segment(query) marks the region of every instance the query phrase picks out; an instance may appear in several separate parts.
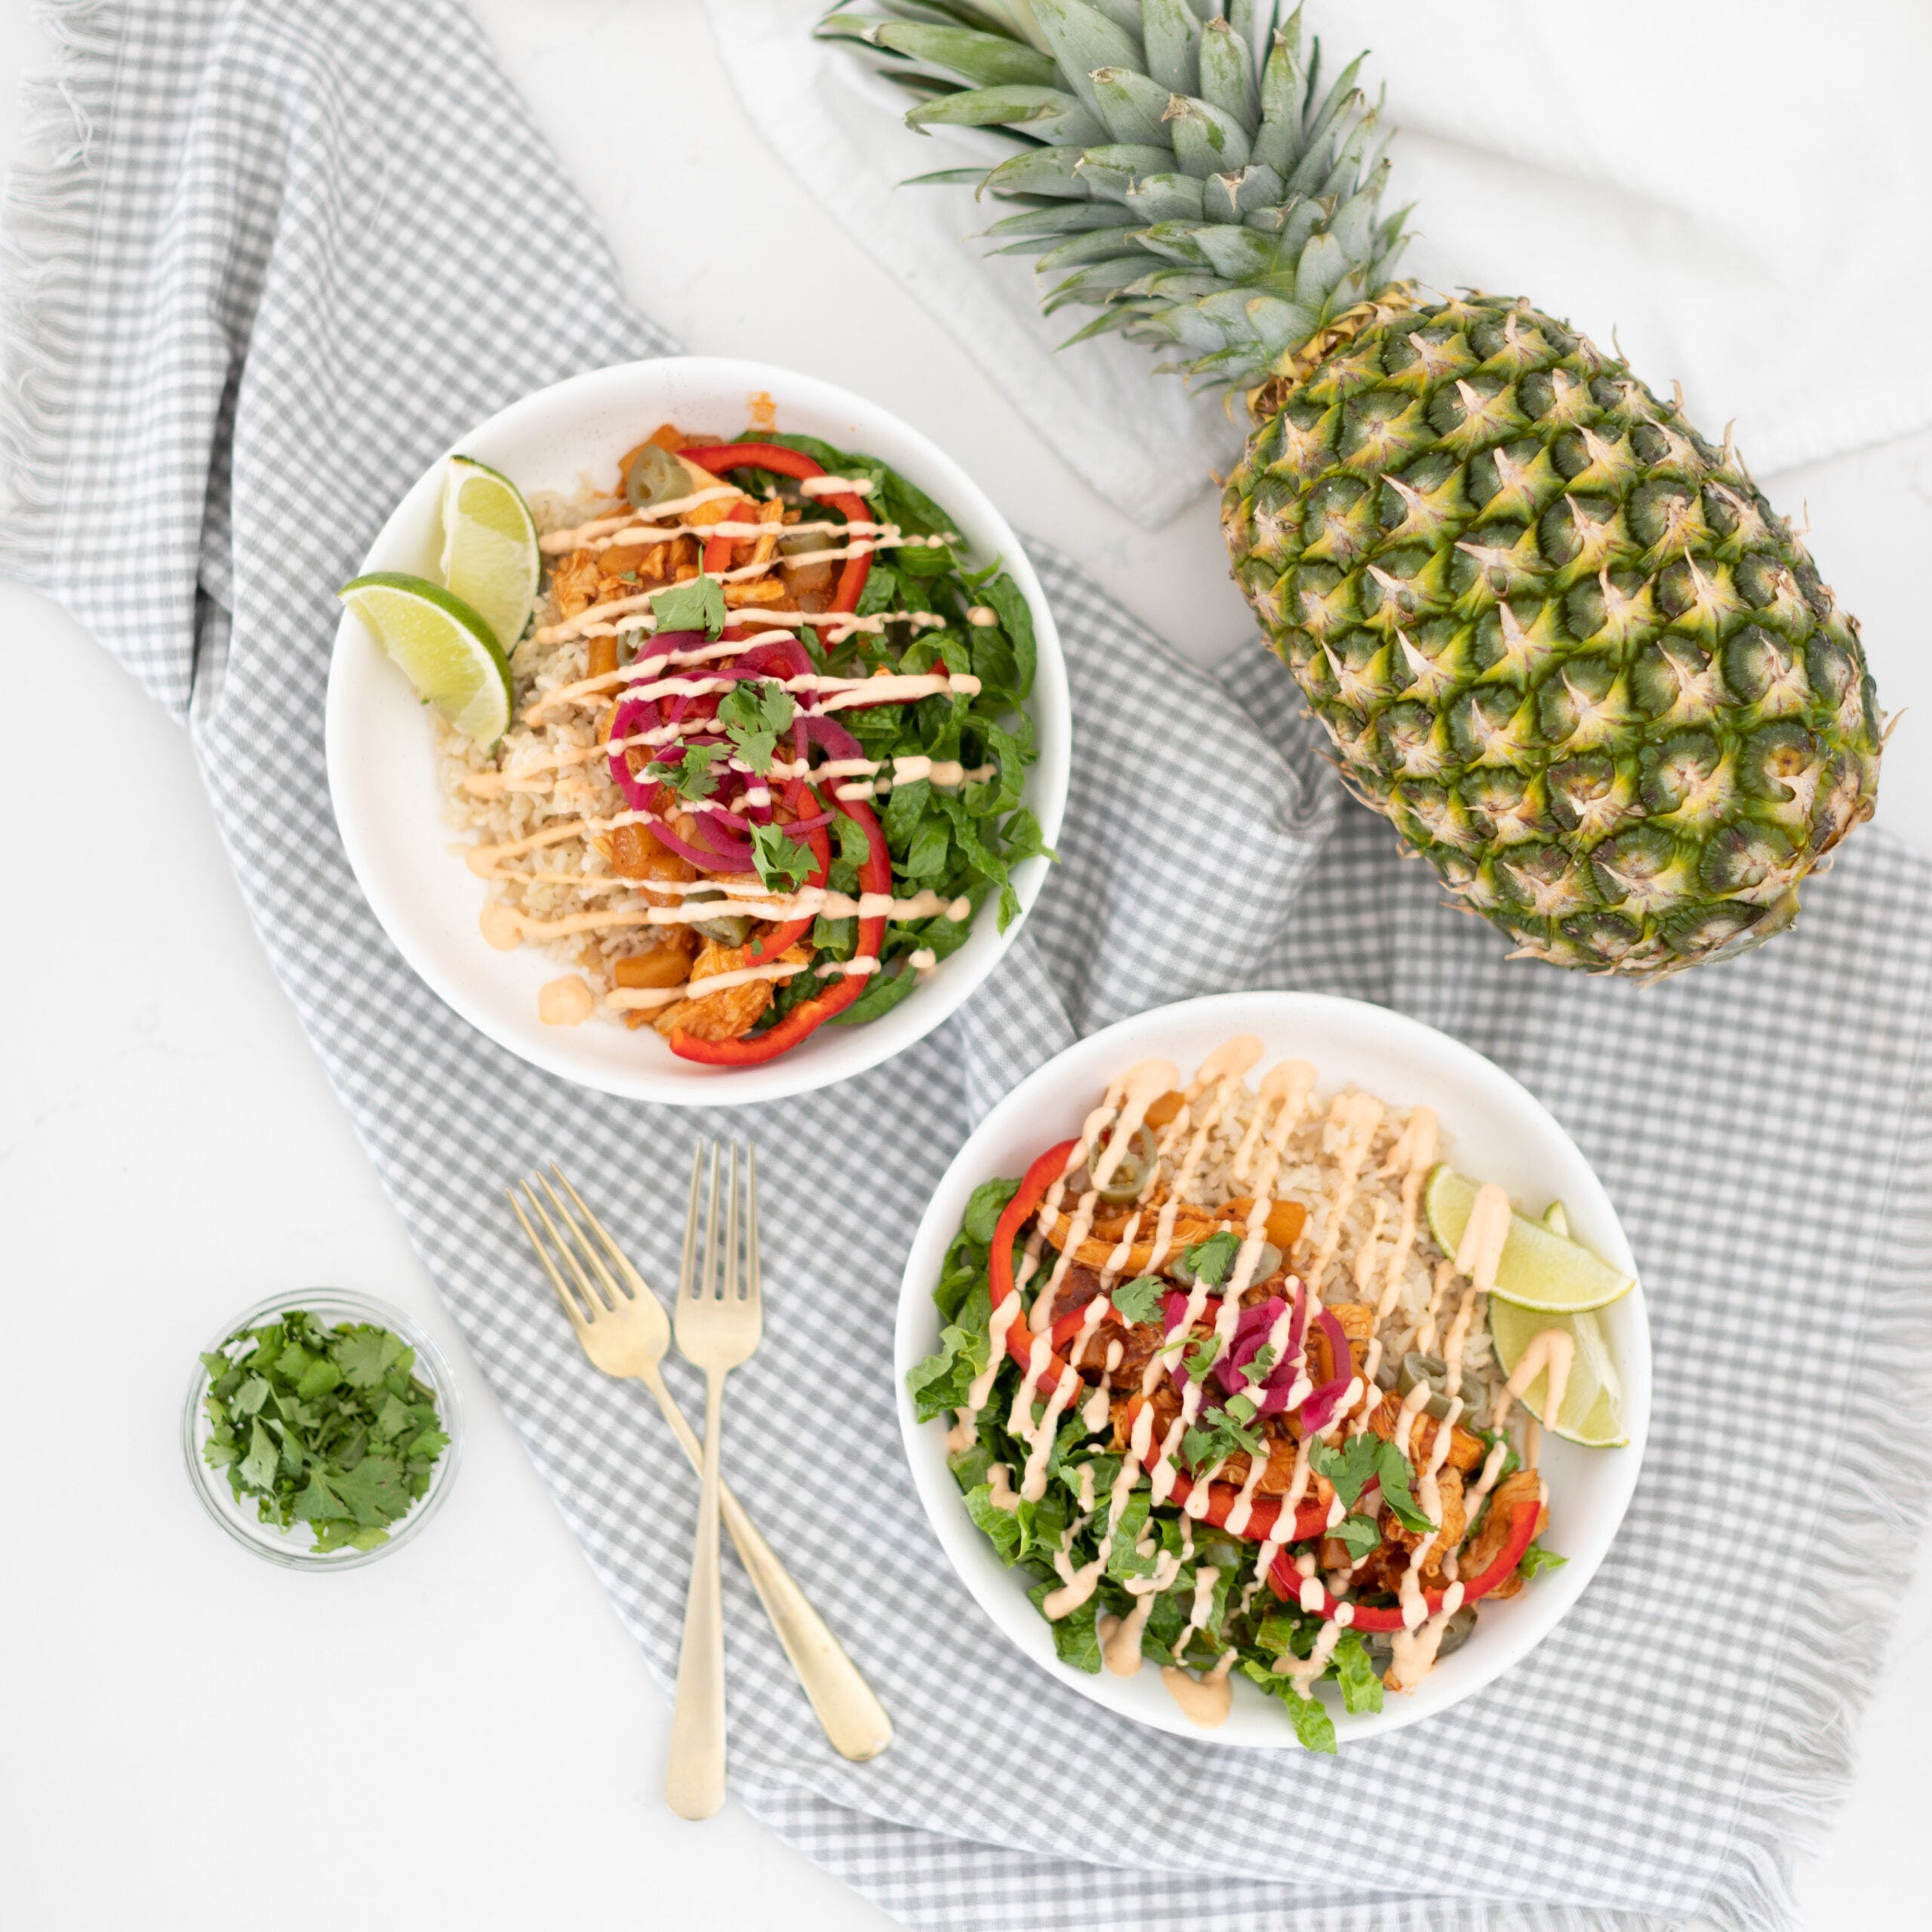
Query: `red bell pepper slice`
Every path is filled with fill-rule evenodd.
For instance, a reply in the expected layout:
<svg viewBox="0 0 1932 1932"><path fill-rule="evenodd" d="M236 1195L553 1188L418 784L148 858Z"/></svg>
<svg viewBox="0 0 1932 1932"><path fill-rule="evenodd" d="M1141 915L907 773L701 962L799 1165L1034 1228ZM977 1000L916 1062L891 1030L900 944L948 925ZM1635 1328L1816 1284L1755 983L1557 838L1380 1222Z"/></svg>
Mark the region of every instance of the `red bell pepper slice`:
<svg viewBox="0 0 1932 1932"><path fill-rule="evenodd" d="M1463 1583L1462 1604L1472 1603L1500 1587L1515 1572L1535 1537L1543 1505L1540 1496L1515 1504L1509 1529L1501 1551L1484 1570ZM1312 1613L1324 1620L1335 1620L1341 1605L1316 1579L1304 1579L1288 1559L1285 1549L1276 1559L1269 1579L1275 1594L1284 1600L1299 1603L1304 1583L1312 1582L1321 1592L1321 1602ZM1393 1632L1405 1627L1401 1608L1352 1604L1349 1627L1367 1632ZM1426 1590L1423 1594L1428 1614L1440 1614L1445 1592Z"/></svg>
<svg viewBox="0 0 1932 1932"><path fill-rule="evenodd" d="M1067 1161L1078 1143L1071 1138L1048 1149L1032 1162L996 1223L989 1260L989 1312L1018 1293L1012 1266L1013 1248L1024 1223L1040 1207L1051 1187L1066 1172ZM1015 1320L1006 1330L1007 1350L1024 1370L1029 1361L1034 1337L1023 1320ZM1063 1376L1078 1379L1077 1372L1053 1352L1036 1385L1048 1395L1058 1389Z"/></svg>
<svg viewBox="0 0 1932 1932"><path fill-rule="evenodd" d="M733 546L740 539L721 535L707 537L703 553L701 567L703 572L716 577L731 568ZM747 500L741 499L730 506L724 521L756 521L756 506Z"/></svg>
<svg viewBox="0 0 1932 1932"><path fill-rule="evenodd" d="M782 445L749 441L686 449L679 452L686 460L715 475L739 467L756 467L803 481L827 474L822 466L803 453ZM871 568L869 552L845 559L829 609L838 611L854 611ZM832 504L851 521L870 521L863 500L854 494L842 491L819 500ZM706 545L705 569L712 571L710 544Z"/></svg>
<svg viewBox="0 0 1932 1932"><path fill-rule="evenodd" d="M692 1061L727 1067L764 1064L792 1048L859 998L866 985L865 976L843 973L823 993L795 1007L777 1023L755 1035L721 1041L700 1040L680 1029L669 1034L668 1043L674 1054ZM862 892L890 895L891 889L891 861L883 832L875 814L863 801L841 798L834 788L832 806L859 825L867 840L867 855L859 871ZM887 921L882 915L860 920L855 958L877 959L883 942Z"/></svg>
<svg viewBox="0 0 1932 1932"><path fill-rule="evenodd" d="M761 964L778 957L811 931L817 915L814 912L781 924L752 939L746 955L752 962ZM827 881L831 862L829 841L825 827L820 826L805 835L815 861L814 871L804 883L806 888L824 888ZM798 816L814 815L825 808L816 794L801 781L795 781L788 799Z"/></svg>
<svg viewBox="0 0 1932 1932"><path fill-rule="evenodd" d="M1251 1497L1250 1514L1242 1530L1229 1532L1257 1543L1269 1540L1278 1527L1282 1498L1257 1495ZM1297 1504L1292 1532L1286 1542L1300 1541L1318 1534L1326 1524L1329 1504L1311 1491ZM1204 1514L1206 1520L1216 1527L1227 1531L1229 1517L1240 1494L1238 1485L1215 1481L1208 1484L1209 1499ZM1184 1474L1175 1470L1171 1496L1176 1504L1186 1505L1195 1486ZM1129 1404L1126 1415L1131 1431L1146 1399L1137 1395Z"/></svg>

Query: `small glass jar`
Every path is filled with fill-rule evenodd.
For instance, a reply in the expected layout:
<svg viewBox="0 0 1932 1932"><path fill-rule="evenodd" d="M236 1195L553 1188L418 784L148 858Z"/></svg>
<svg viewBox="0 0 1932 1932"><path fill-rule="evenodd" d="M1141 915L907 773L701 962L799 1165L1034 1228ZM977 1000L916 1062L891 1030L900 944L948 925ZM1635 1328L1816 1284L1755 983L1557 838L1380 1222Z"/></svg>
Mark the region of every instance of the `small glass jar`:
<svg viewBox="0 0 1932 1932"><path fill-rule="evenodd" d="M317 1287L281 1291L249 1307L224 1324L202 1352L215 1353L238 1332L267 1324L291 1309L304 1310L331 1327L344 1323L372 1324L389 1331L414 1349L413 1374L433 1392L440 1428L450 1440L432 1469L429 1488L408 1513L391 1526L388 1540L367 1550L349 1547L318 1552L306 1522L285 1529L257 1518L256 1498L232 1494L226 1469L210 1467L201 1453L213 1429L203 1403L211 1381L205 1366L198 1361L183 1414L183 1444L191 1482L208 1514L235 1540L259 1556L293 1570L330 1571L355 1568L388 1555L412 1540L440 1506L455 1477L462 1444L462 1411L457 1386L446 1358L427 1334L410 1317L392 1306L349 1290Z"/></svg>

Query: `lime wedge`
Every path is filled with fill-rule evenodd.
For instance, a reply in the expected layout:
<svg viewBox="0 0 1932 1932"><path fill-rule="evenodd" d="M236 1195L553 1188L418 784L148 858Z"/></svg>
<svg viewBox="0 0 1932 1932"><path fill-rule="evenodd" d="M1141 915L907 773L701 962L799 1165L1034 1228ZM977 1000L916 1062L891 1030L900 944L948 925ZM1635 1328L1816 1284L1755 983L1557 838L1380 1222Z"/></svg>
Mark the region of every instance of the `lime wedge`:
<svg viewBox="0 0 1932 1932"><path fill-rule="evenodd" d="M531 514L516 487L503 475L470 458L458 455L450 459L445 473L442 513L445 539L441 568L448 590L481 617L506 653L519 640L531 614L541 569L537 534Z"/></svg>
<svg viewBox="0 0 1932 1932"><path fill-rule="evenodd" d="M1620 1411L1621 1386L1604 1329L1594 1312L1564 1314L1529 1309L1492 1295L1488 1303L1491 1331L1499 1364L1506 1375L1514 1370L1536 1335L1553 1327L1571 1334L1575 1346L1564 1387L1561 1414L1552 1421L1546 1413L1548 1392L1547 1371L1539 1371L1521 1399L1524 1406L1558 1435L1590 1447L1623 1447L1628 1439Z"/></svg>
<svg viewBox="0 0 1932 1932"><path fill-rule="evenodd" d="M509 725L513 698L506 658L485 622L463 601L428 580L398 573L379 572L361 577L342 588L338 595L357 614L411 681L420 698L435 706L462 735L487 748L494 744Z"/></svg>
<svg viewBox="0 0 1932 1932"><path fill-rule="evenodd" d="M1494 1294L1530 1309L1577 1313L1607 1306L1629 1292L1635 1278L1611 1268L1567 1235L1567 1216L1560 1226L1551 1215L1540 1223L1513 1214L1498 1268ZM1451 1257L1455 1254L1477 1192L1477 1184L1440 1164L1429 1176L1425 1199L1429 1226L1438 1244ZM1552 1215L1561 1214L1558 1203Z"/></svg>

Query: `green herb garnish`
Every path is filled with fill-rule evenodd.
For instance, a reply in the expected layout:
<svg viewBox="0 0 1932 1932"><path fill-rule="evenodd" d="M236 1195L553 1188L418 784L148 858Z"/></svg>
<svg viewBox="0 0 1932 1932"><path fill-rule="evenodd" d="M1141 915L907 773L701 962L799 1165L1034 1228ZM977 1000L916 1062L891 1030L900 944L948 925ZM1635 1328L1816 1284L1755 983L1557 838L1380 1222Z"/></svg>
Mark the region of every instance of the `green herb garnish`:
<svg viewBox="0 0 1932 1932"><path fill-rule="evenodd" d="M1223 1281L1240 1246L1240 1238L1231 1230L1223 1229L1205 1240L1185 1249L1183 1258L1195 1281L1210 1287L1217 1286Z"/></svg>
<svg viewBox="0 0 1932 1932"><path fill-rule="evenodd" d="M726 614L721 588L717 579L701 574L696 577L653 595L651 608L658 632L703 629L714 640L724 627Z"/></svg>
<svg viewBox="0 0 1932 1932"><path fill-rule="evenodd" d="M1415 1534L1428 1534L1438 1527L1417 1506L1411 1492L1410 1465L1394 1444L1366 1432L1352 1437L1341 1451L1324 1444L1317 1444L1310 1450L1310 1464L1331 1483L1346 1507L1352 1507L1371 1479L1380 1482L1383 1501L1403 1527Z"/></svg>
<svg viewBox="0 0 1932 1932"><path fill-rule="evenodd" d="M1240 1451L1252 1457L1264 1454L1264 1443L1258 1430L1251 1426L1254 1410L1251 1404L1246 1404L1244 1414L1232 1403L1204 1410L1200 1420L1186 1431L1182 1447L1183 1455L1191 1469L1197 1471Z"/></svg>
<svg viewBox="0 0 1932 1932"><path fill-rule="evenodd" d="M235 1499L255 1498L259 1520L288 1531L299 1521L310 1524L317 1552L372 1549L389 1540L389 1529L427 1493L435 1463L448 1445L430 1389L413 1375L414 1351L389 1331L366 1323L341 1323L332 1327L307 1312L293 1309L268 1324L238 1332L202 1359L211 1381L203 1404L212 1428L202 1453L210 1467L226 1469Z"/></svg>
<svg viewBox="0 0 1932 1932"><path fill-rule="evenodd" d="M745 762L757 774L768 774L773 760L777 736L790 728L796 709L791 694L778 685L749 680L738 682L721 700L716 715Z"/></svg>
<svg viewBox="0 0 1932 1932"><path fill-rule="evenodd" d="M1532 1578L1543 1571L1564 1567L1569 1559L1564 1556L1543 1547L1540 1543L1532 1543L1518 1565L1518 1574L1526 1579Z"/></svg>
<svg viewBox="0 0 1932 1932"><path fill-rule="evenodd" d="M1411 1488L1411 1471L1408 1463L1392 1442L1381 1443L1379 1468L1383 1502L1403 1527L1414 1534L1429 1536L1438 1527L1415 1503Z"/></svg>
<svg viewBox="0 0 1932 1932"><path fill-rule="evenodd" d="M1222 1349L1222 1337L1212 1329L1200 1337L1186 1352L1183 1361L1184 1370L1192 1380L1202 1380L1217 1360Z"/></svg>
<svg viewBox="0 0 1932 1932"><path fill-rule="evenodd" d="M754 863L761 883L768 891L781 892L799 887L814 870L815 861L808 849L774 825L754 824L750 828Z"/></svg>
<svg viewBox="0 0 1932 1932"><path fill-rule="evenodd" d="M716 760L724 754L721 746L691 746L685 747L681 760L675 764L654 761L646 768L643 779L669 784L685 800L698 801L710 797L718 782L712 768Z"/></svg>
<svg viewBox="0 0 1932 1932"><path fill-rule="evenodd" d="M1337 1537L1346 1547L1352 1562L1359 1563L1378 1546L1382 1538L1379 1525L1373 1518L1359 1514L1350 1514L1328 1533Z"/></svg>
<svg viewBox="0 0 1932 1932"><path fill-rule="evenodd" d="M1368 1483L1377 1473L1382 1445L1380 1438L1366 1432L1352 1436L1342 1449L1318 1442L1311 1446L1309 1459L1312 1466L1330 1483L1346 1508L1352 1508Z"/></svg>
<svg viewBox="0 0 1932 1932"><path fill-rule="evenodd" d="M1114 1287L1109 1298L1114 1308L1127 1324L1135 1325L1150 1321L1161 1304L1168 1284L1159 1275L1146 1274Z"/></svg>

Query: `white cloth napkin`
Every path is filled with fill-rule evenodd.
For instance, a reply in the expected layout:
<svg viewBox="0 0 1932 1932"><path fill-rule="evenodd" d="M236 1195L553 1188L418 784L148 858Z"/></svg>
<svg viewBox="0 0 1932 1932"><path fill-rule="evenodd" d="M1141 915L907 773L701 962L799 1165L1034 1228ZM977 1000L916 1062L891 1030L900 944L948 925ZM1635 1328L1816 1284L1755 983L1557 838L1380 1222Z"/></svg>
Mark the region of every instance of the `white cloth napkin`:
<svg viewBox="0 0 1932 1932"><path fill-rule="evenodd" d="M1810 0L1623 0L1614 8L1552 6L1540 0L1385 0L1374 8L1309 0L1305 16L1322 39L1327 72L1369 48L1363 84L1387 86L1389 118L1398 130L1389 205L1417 205L1402 271L1441 290L1473 286L1523 295L1609 346L1612 336L1654 388L1681 380L1696 418L1715 438L1735 418L1743 454L1760 475L1908 432L1932 420L1932 361L1916 351L1916 321L1932 300L1932 251L1923 242L1932 195L1932 11L1919 0L1872 0L1823 10ZM819 9L797 0L712 0L716 41L749 109L783 159L938 318L1099 493L1146 528L1159 525L1204 488L1238 441L1217 398L1187 398L1179 379L1151 374L1156 353L1111 339L1054 350L1091 311L1041 318L1028 257L993 257L971 238L1001 211L964 186L898 187L906 176L998 158L990 137L958 130L917 135L898 121L908 100L844 47L812 38Z"/></svg>

